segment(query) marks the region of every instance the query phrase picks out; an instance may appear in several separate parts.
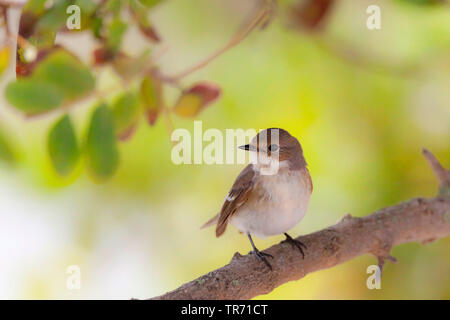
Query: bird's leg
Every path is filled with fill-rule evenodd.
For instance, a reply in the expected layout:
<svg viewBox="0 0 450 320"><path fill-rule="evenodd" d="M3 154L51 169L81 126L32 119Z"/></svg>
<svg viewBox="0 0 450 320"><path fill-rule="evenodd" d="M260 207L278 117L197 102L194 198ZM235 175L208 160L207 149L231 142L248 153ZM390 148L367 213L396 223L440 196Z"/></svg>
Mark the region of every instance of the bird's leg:
<svg viewBox="0 0 450 320"><path fill-rule="evenodd" d="M305 244L298 240L292 238L289 234L285 233L284 234L286 237L286 239L281 242L286 242L291 244L294 247L298 248L301 253L303 258L305 257L304 252L302 248L303 246L306 250L307 248L307 246Z"/></svg>
<svg viewBox="0 0 450 320"><path fill-rule="evenodd" d="M257 249L254 244L252 238L250 234L248 233L247 235L249 239L253 249L254 250L249 253L254 253L256 256L268 266L270 270L273 270L271 264L267 261L266 256L272 258L273 260L273 256L267 253L262 252Z"/></svg>

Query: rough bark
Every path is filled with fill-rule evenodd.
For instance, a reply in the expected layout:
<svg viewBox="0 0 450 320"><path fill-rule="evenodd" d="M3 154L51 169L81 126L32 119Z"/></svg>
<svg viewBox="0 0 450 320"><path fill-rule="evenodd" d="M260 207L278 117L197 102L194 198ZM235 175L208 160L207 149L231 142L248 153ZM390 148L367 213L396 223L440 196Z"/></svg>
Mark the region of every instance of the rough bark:
<svg viewBox="0 0 450 320"><path fill-rule="evenodd" d="M172 291L152 299L249 299L258 295L269 293L277 287L286 282L300 279L310 273L337 265L364 254L370 253L377 257L381 268L386 260L396 261L388 254L393 246L409 242L419 242L423 243L450 236L450 196L448 192L450 181L450 171L445 170L431 153L424 149L423 153L432 168L440 183L440 194L434 198L416 198L403 203L379 210L367 216L360 218L347 215L337 224L320 231L296 238L307 246L305 258L296 250L286 243L277 244L264 251L270 254L275 258L269 260L274 270L271 271L253 255L243 256L236 252L229 264L200 277Z"/></svg>

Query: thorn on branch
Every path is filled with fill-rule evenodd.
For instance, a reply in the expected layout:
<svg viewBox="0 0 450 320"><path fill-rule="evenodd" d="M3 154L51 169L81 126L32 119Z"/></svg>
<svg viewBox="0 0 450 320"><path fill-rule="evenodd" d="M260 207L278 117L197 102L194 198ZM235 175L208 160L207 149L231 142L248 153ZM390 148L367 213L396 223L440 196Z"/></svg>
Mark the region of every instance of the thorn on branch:
<svg viewBox="0 0 450 320"><path fill-rule="evenodd" d="M377 257L378 261L378 265L380 269L381 273L383 270L383 268L386 260L388 260L394 263L396 263L398 260L394 257L389 254L385 255L387 256L379 256Z"/></svg>
<svg viewBox="0 0 450 320"><path fill-rule="evenodd" d="M437 240L435 239L437 238L428 238L430 239L423 240L421 243L422 245L426 245L431 243Z"/></svg>
<svg viewBox="0 0 450 320"><path fill-rule="evenodd" d="M446 195L450 194L450 171L445 169L438 160L430 151L425 148L422 148L422 152L424 156L438 180L439 184L439 190L438 194L441 195Z"/></svg>
<svg viewBox="0 0 450 320"><path fill-rule="evenodd" d="M235 252L235 253L232 258L230 262L241 259L241 258L244 256L239 253L239 252Z"/></svg>
<svg viewBox="0 0 450 320"><path fill-rule="evenodd" d="M260 27L261 30L264 30L273 20L277 13L278 9L278 4L276 0L266 0L267 11L267 15L264 20L262 20Z"/></svg>
<svg viewBox="0 0 450 320"><path fill-rule="evenodd" d="M386 259L394 263L398 260L394 257L390 255L390 253L392 246L392 239L384 239L372 250L372 254L377 258L379 268L382 273L383 269Z"/></svg>
<svg viewBox="0 0 450 320"><path fill-rule="evenodd" d="M339 223L347 221L352 219L354 217L349 213L346 214L346 215L341 218L338 222Z"/></svg>

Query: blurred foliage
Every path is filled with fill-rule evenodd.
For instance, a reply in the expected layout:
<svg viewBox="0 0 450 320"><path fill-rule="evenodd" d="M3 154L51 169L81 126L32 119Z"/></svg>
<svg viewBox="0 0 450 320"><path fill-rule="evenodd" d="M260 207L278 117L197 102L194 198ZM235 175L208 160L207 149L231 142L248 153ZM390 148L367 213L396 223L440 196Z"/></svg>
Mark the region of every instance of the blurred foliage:
<svg viewBox="0 0 450 320"><path fill-rule="evenodd" d="M86 147L88 168L91 170L92 175L96 181L102 181L108 178L116 170L119 160L119 156L117 147L114 123L112 112L105 104L101 104L100 106L96 107L91 120L86 140Z"/></svg>
<svg viewBox="0 0 450 320"><path fill-rule="evenodd" d="M179 79L166 79L158 73L148 49L135 56L130 56L123 51L122 42L130 24L135 24L146 38L150 41L149 45L160 40L148 17L149 10L162 1L114 0L100 1L86 0L80 1L58 0L49 5L43 0L29 0L22 10L17 38L17 50L16 73L18 79L7 86L5 96L10 104L28 116L33 116L60 109L92 94L104 95L96 90L95 77L85 65L67 49L54 43L58 33L71 31L65 21L79 19L80 31L90 32L98 43L98 47L92 53L94 66L104 68L110 63L121 78L125 92L112 106L112 114L103 107L94 112L88 137L88 165L93 176L97 182L104 182L114 174L118 166L119 158L111 132L116 132L116 137L121 140L130 139L140 116L140 104L144 105L150 126L154 125L159 113L165 108L167 113L172 111L165 106L162 86L164 82L175 84ZM71 125L69 116L64 118L55 124L49 135L49 153L56 172L65 177L74 168L75 158L78 157L76 136ZM180 98L174 109L174 113L181 116L193 116L198 114L205 106L218 98L220 89L210 84L199 83L185 90L180 87ZM9 55L9 49L6 45L0 52L0 73L5 69ZM80 8L78 17L69 17L67 8L75 4ZM140 81L141 95L134 93Z"/></svg>
<svg viewBox="0 0 450 320"><path fill-rule="evenodd" d="M73 125L69 116L65 115L58 121L50 131L48 142L48 151L54 167L59 174L66 175L72 171L76 164L79 154L79 149Z"/></svg>
<svg viewBox="0 0 450 320"><path fill-rule="evenodd" d="M9 142L8 139L3 132L0 131L0 160L4 161L9 164L11 164L15 162L15 156L12 147Z"/></svg>

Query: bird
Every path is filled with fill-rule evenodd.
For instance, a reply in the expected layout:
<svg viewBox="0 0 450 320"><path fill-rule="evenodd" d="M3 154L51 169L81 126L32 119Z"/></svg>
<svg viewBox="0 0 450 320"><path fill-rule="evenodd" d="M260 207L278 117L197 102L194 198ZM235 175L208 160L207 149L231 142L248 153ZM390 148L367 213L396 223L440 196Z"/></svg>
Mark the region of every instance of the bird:
<svg viewBox="0 0 450 320"><path fill-rule="evenodd" d="M272 271L272 267L266 257L273 258L270 254L259 251L253 242L252 235L261 238L284 234L286 238L283 242L287 242L298 249L304 258L307 247L304 243L291 237L287 232L303 219L307 211L313 186L301 145L298 140L287 131L280 128L269 128L259 132L248 144L238 147L242 149L248 151L252 160L240 173L226 196L219 213L206 222L201 228L216 225L215 232L217 238L225 232L228 223L237 228L239 232L247 235L253 250L249 252L256 255Z"/></svg>

